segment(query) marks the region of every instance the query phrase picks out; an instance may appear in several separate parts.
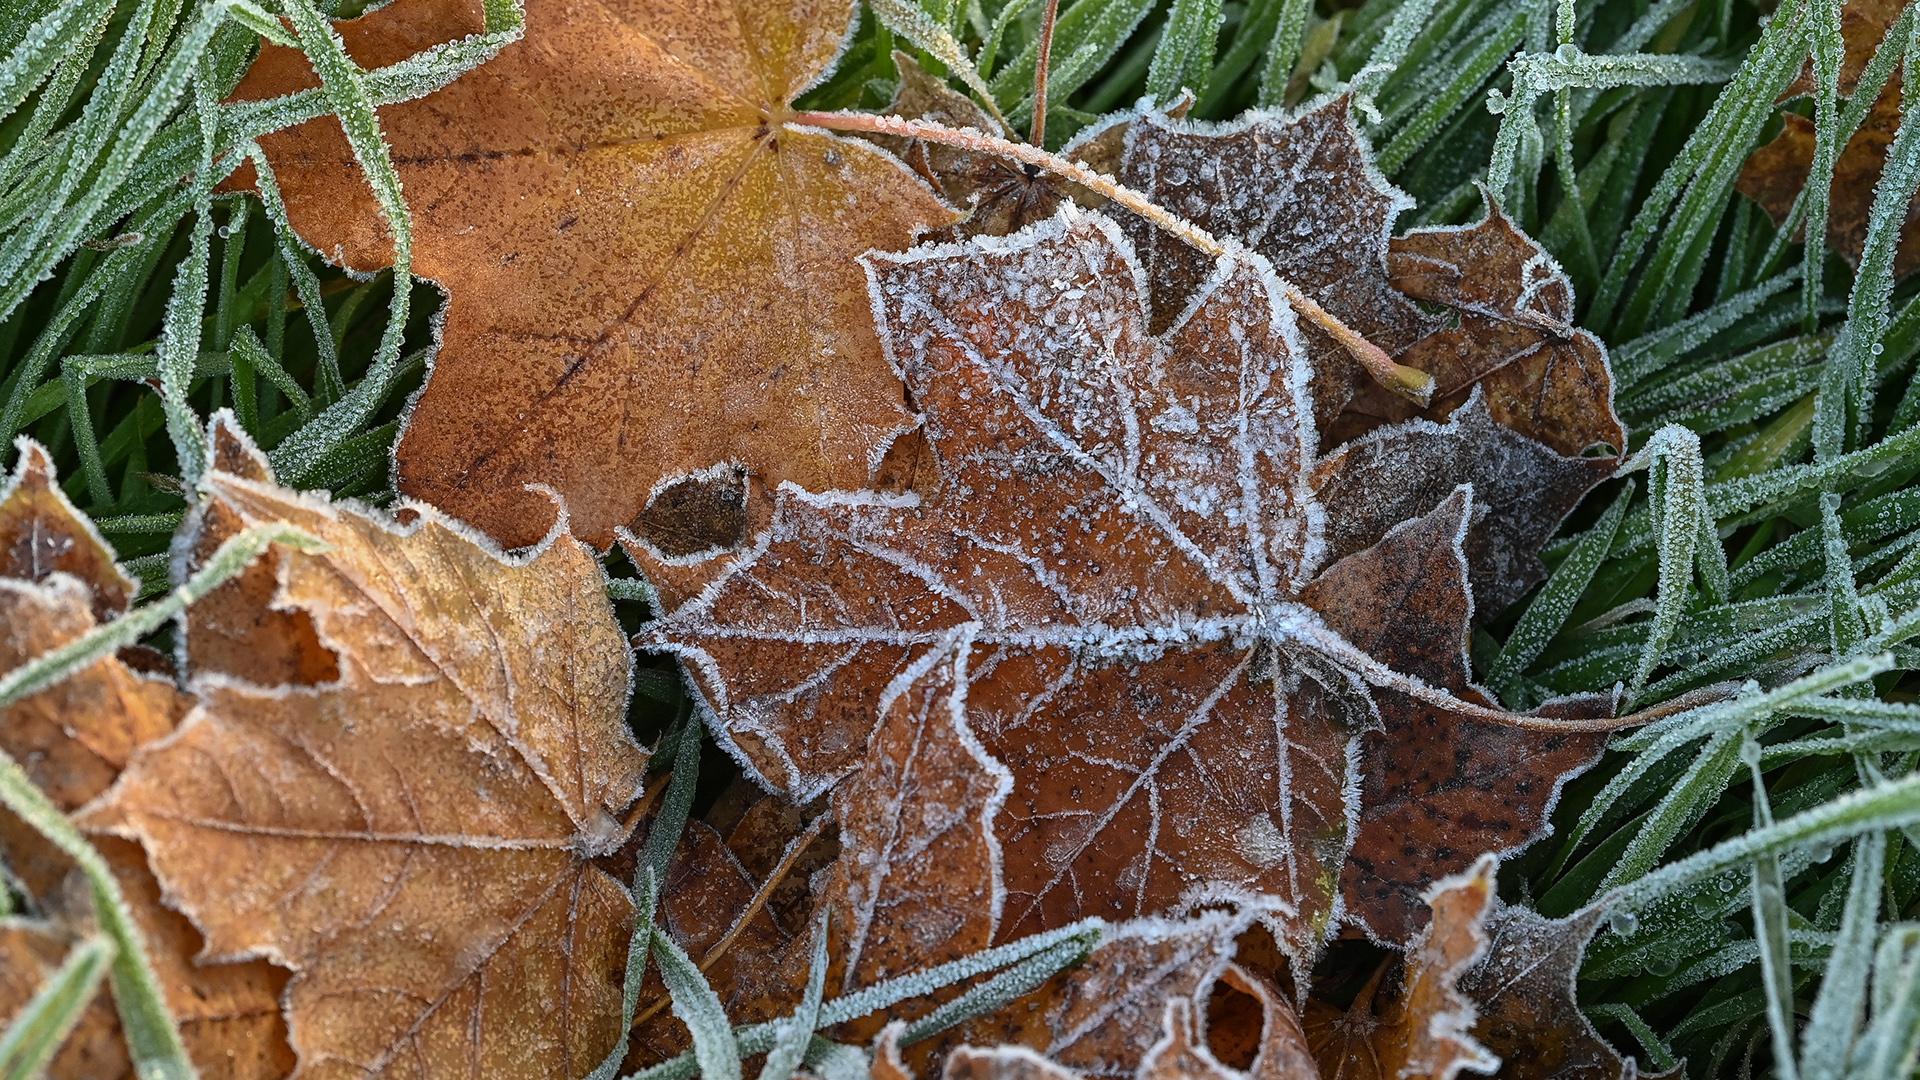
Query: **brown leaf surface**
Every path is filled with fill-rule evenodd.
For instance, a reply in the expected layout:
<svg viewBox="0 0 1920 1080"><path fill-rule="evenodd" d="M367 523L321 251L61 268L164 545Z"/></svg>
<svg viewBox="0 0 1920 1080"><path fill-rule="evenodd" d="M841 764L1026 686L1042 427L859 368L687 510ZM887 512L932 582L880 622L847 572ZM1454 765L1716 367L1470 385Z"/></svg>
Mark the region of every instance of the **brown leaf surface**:
<svg viewBox="0 0 1920 1080"><path fill-rule="evenodd" d="M135 673L115 657L107 657L55 685L0 709L0 748L22 766L30 780L64 811L74 811L108 788L139 746L172 732L191 702L169 682ZM41 654L68 643L94 629L94 595L79 579L60 573L39 582L0 576L0 671L8 671ZM14 815L0 810L0 855L32 896L52 897L71 870L71 861Z"/></svg>
<svg viewBox="0 0 1920 1080"><path fill-rule="evenodd" d="M323 539L326 552L282 556L276 604L305 611L340 664L337 684L269 689L210 676L199 684L200 702L174 733L137 754L117 783L81 816L87 825L139 840L168 894L205 934L211 958L267 957L296 972L284 999L303 1076L424 1076L453 1072L579 1074L597 1064L614 1040L632 904L624 889L590 862L624 838L620 816L638 793L646 759L623 724L630 663L593 552L561 534L521 559L508 560L422 507L405 527L346 505L288 493L261 479L214 471L203 488L242 522L287 521Z"/></svg>
<svg viewBox="0 0 1920 1080"><path fill-rule="evenodd" d="M1458 987L1459 978L1485 956L1488 938L1483 924L1494 902L1495 859L1485 855L1465 873L1437 881L1425 898L1433 910L1433 919L1411 946L1389 995L1380 995L1381 975L1369 981L1346 1011L1310 1000L1303 1023L1323 1080L1451 1080L1465 1071L1490 1074L1502 1063L1470 1034L1478 1012Z"/></svg>
<svg viewBox="0 0 1920 1080"><path fill-rule="evenodd" d="M109 837L93 839L120 884L192 1060L208 1077L263 1078L284 1076L293 1064L277 1002L287 976L267 963L199 964L202 939L185 919L166 907L138 846ZM49 688L0 710L0 748L23 767L29 779L61 809L73 813L109 787L139 748L171 733L192 702L168 681L134 672L117 657L106 657ZM0 518L26 505L30 511L8 519L27 523L37 551L59 556L49 561L14 561L0 567L0 672L74 640L94 628L102 590L66 572L70 565L107 588L127 581L89 523L59 496L49 463L37 446L22 442L23 461L12 496L0 506ZM55 925L0 929L1 949L21 960L0 965L0 1025L31 995L72 936L90 930L93 910L69 859L13 815L0 810L0 859ZM52 1065L51 1076L106 1080L133 1076L109 996L104 989ZM112 610L116 616L132 593L128 589ZM28 964L16 947L40 958Z"/></svg>
<svg viewBox="0 0 1920 1080"><path fill-rule="evenodd" d="M1493 420L1483 396L1475 392L1443 422L1415 420L1382 428L1345 444L1317 464L1313 476L1314 495L1327 513L1326 542L1333 557L1343 557L1377 543L1398 523L1431 512L1463 484L1471 485L1475 503L1487 509L1469 531L1465 544L1476 609L1483 615L1498 614L1547 573L1539 554L1584 495L1614 472L1615 460L1566 456Z"/></svg>
<svg viewBox="0 0 1920 1080"><path fill-rule="evenodd" d="M1132 1076L1166 1040L1167 1004L1172 1001L1186 1002L1190 1015L1202 1009L1214 985L1229 971L1236 937L1247 927L1246 916L1216 911L1185 920L1143 919L1110 926L1088 958L1005 1008L961 1025L948 1040L962 1045L1024 1047L1057 1067L1091 1076Z"/></svg>
<svg viewBox="0 0 1920 1080"><path fill-rule="evenodd" d="M918 230L951 222L953 215L906 167L867 141L784 127L792 99L831 69L856 8L852 0L650 1L529 0L525 37L474 73L421 100L383 109L380 118L412 207L415 269L449 293L440 353L396 453L399 485L513 546L538 540L545 501L523 485L545 483L565 496L581 537L603 547L680 476L722 462L738 462L766 483L863 486L881 447L908 420L896 381L873 338L857 253L904 247ZM263 139L299 234L339 264L364 272L389 265L391 246L337 121L321 120ZM403 0L338 26L352 56L363 66L381 65L482 29L481 0ZM257 100L316 83L299 52L268 45L236 95Z"/></svg>
<svg viewBox="0 0 1920 1080"><path fill-rule="evenodd" d="M1475 538L1476 594L1483 608L1496 612L1544 576L1535 552L1572 506L1610 471L1610 462L1579 457L1594 446L1623 450L1627 437L1614 411L1606 350L1594 336L1573 326L1574 296L1570 280L1550 255L1493 206L1476 225L1425 229L1393 238L1394 218L1413 203L1377 173L1367 141L1353 125L1347 98L1334 96L1295 114L1254 113L1227 125L1192 124L1151 112L1128 127L1120 179L1216 235L1245 243L1338 319L1404 363L1435 377L1435 400L1424 416L1445 424L1476 390L1504 437L1483 439L1530 466L1528 472L1453 467L1450 480L1419 506L1392 504L1383 512L1327 499L1331 535L1348 543L1364 527L1365 539L1335 547L1340 555L1377 540L1391 524L1430 510L1459 482L1473 482L1485 502L1526 504L1519 514L1489 514L1487 535ZM1330 452L1416 412L1414 405L1372 381L1328 333L1308 321L1299 328L1311 364L1318 447ZM1136 246L1150 287L1155 327L1178 317L1208 271L1208 260L1185 243L1122 211L1118 217ZM1438 472L1442 467L1415 455L1405 466Z"/></svg>
<svg viewBox="0 0 1920 1080"><path fill-rule="evenodd" d="M189 679L213 673L267 687L286 685L312 686L335 681L341 676L335 655L321 640L306 610L276 606L281 560L279 551L270 550L188 609L176 622L177 648ZM225 542L243 531L247 524L238 510L222 500L205 500L191 508L179 536L186 557L175 561L176 584L192 574ZM252 448L231 414L221 410L208 426L213 469L234 476L268 484L274 479L264 459Z"/></svg>
<svg viewBox="0 0 1920 1080"><path fill-rule="evenodd" d="M56 482L52 461L45 449L24 435L14 442L18 457L11 480L0 494L0 578L31 582L41 581L58 571L76 578L91 591L94 621L105 622L124 612L134 599L135 583L117 564L115 553L95 528L71 503Z"/></svg>
<svg viewBox="0 0 1920 1080"><path fill-rule="evenodd" d="M1166 909L1195 891L1276 894L1295 906L1289 941L1305 948L1326 926L1351 811L1350 678L1296 645L1290 603L1317 552L1305 483L1304 373L1289 313L1254 258L1223 264L1204 301L1162 339L1150 337L1133 265L1111 222L1079 215L1003 241L873 264L887 338L924 413L927 436L947 480L933 498L787 492L772 529L714 588L695 598L663 594L679 610L642 636L687 658L730 743L775 784L805 798L865 762L883 691L952 629L972 627L963 683L940 667L925 673L953 687L909 692L938 760L971 761L967 784L988 784L989 758L1012 778L993 820L1005 903L992 928L998 940L1095 914L1118 920ZM882 736L874 789L901 792L900 740ZM974 749L956 726L931 722L958 713L932 703L940 691L963 703ZM957 822L953 810L924 806L902 821L918 827ZM867 851L902 874L922 871ZM915 918L916 935L947 924ZM956 795L928 785L916 797Z"/></svg>
<svg viewBox="0 0 1920 1080"><path fill-rule="evenodd" d="M1863 250L1874 195L1886 163L1887 154L1900 123L1901 69L1896 69L1837 158L1831 189L1827 230L1829 246L1856 268ZM1798 113L1782 113L1783 129L1773 140L1753 151L1737 179L1736 188L1763 208L1777 225L1784 221L1811 174L1816 148L1815 124ZM1843 99L1854 94L1861 72L1906 4L1900 0L1850 0L1841 10L1841 28L1845 47L1839 87ZM1920 214L1919 196L1909 205L1895 258L1894 273L1902 278L1920 267L1920 232L1914 225ZM1815 93L1811 65L1787 91L1784 98Z"/></svg>
<svg viewBox="0 0 1920 1080"><path fill-rule="evenodd" d="M43 921L11 917L0 919L0 1028L21 1010L59 966L76 940L69 930ZM50 1064L46 1075L54 1080L82 1080L86 1078L117 1078L131 1075L130 1063L120 1034L118 1020L108 995L102 992L83 1011L75 1027Z"/></svg>
<svg viewBox="0 0 1920 1080"><path fill-rule="evenodd" d="M1351 916L1373 936L1390 943L1409 943L1428 921L1424 894L1436 881L1467 869L1483 851L1518 851L1542 835L1563 782L1597 761L1609 738L1603 733L1544 732L1506 725L1431 704L1385 687L1373 694L1382 722L1365 736L1360 796L1360 819L1342 877L1341 888ZM1395 527L1380 543L1339 561L1308 587L1303 597L1351 642L1373 656L1392 657L1400 669L1469 702L1492 705L1492 698L1471 684L1466 650L1471 603L1465 588L1464 543L1472 507L1463 488L1430 514ZM1545 707L1543 714L1570 718L1609 715L1610 699L1575 699Z"/></svg>
<svg viewBox="0 0 1920 1080"><path fill-rule="evenodd" d="M829 892L845 944L845 987L1090 915L1121 921L1214 900L1267 896L1274 932L1290 954L1310 958L1343 906L1378 938L1405 943L1426 923L1425 888L1489 851L1519 849L1536 837L1562 780L1597 757L1603 737L1525 730L1505 721L1469 679L1464 647L1471 604L1463 544L1475 512L1470 488L1421 507L1427 489L1383 470L1381 477L1420 496L1379 495L1411 516L1328 568L1324 512L1307 485L1313 427L1304 401L1305 357L1289 311L1257 254L1224 259L1181 320L1154 338L1137 263L1105 217L1072 212L1017 236L872 260L876 304L944 480L928 494L784 493L772 527L709 588L690 596L659 576L668 614L638 637L685 659L722 740L773 785L805 799L851 773L834 797L846 847ZM1382 439L1442 430L1417 420L1382 432ZM1487 421L1501 439L1540 446Z"/></svg>
<svg viewBox="0 0 1920 1080"><path fill-rule="evenodd" d="M1549 919L1527 908L1501 905L1486 922L1490 941L1485 959L1459 980L1458 987L1476 1003L1480 1014L1471 1034L1505 1062L1501 1076L1513 1080L1629 1080L1642 1075L1655 1079L1680 1076L1680 1068L1658 1074L1644 1073L1602 1039L1578 1006L1575 985L1584 950L1606 915L1605 907L1591 907L1564 919Z"/></svg>

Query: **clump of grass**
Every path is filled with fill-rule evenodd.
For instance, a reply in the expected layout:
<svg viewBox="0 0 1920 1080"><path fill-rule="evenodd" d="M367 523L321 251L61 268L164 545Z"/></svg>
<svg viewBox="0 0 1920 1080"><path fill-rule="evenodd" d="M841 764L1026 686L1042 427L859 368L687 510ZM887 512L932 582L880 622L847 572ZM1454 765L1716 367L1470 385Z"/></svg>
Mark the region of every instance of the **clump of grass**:
<svg viewBox="0 0 1920 1080"><path fill-rule="evenodd" d="M1554 836L1502 870L1502 889L1558 915L1619 889L1622 912L1589 952L1580 998L1611 1036L1663 1067L1685 1058L1690 1074L1860 1075L1911 1060L1920 1009L1920 831L1920 709L1912 692L1920 618L1920 301L1893 276L1891 254L1920 174L1920 122L1901 125L1857 274L1825 249L1827 154L1787 228L1779 229L1733 192L1745 156L1778 128L1776 96L1816 55L1828 78L1838 31L1832 2L1784 0L1770 13L1745 0L1231 0L1069 0L1054 34L1044 140L1055 147L1107 110L1191 87L1202 119L1294 103L1326 87L1354 85L1384 171L1419 199L1419 224L1471 219L1487 190L1567 267L1582 300L1581 321L1612 344L1620 410L1634 430L1632 474L1596 494L1548 554L1553 577L1503 620L1475 631L1477 670L1512 705L1621 685L1642 703L1729 681L1740 694L1620 739L1603 765L1565 792ZM374 110L442 86L517 37L522 13L510 0L488 0L489 33L369 72L344 57L312 0L0 0L0 442L26 431L54 450L73 497L107 534L151 597L167 588L165 552L199 453L196 417L230 405L288 482L385 501L399 406L421 381L438 292L408 274L406 216ZM838 72L804 106L882 108L892 94L896 47L982 93L1015 125L1031 125L1042 0L882 0L871 5ZM253 139L325 113L342 118L399 243L395 270L356 281L321 264L293 238ZM262 33L306 49L324 86L267 103L223 104ZM811 1032L833 1009L810 999L804 1022L736 1041L708 1010L695 1030L699 1062L718 1068L747 1044L832 1065ZM78 952L0 1051L58 1027L110 964L105 940ZM676 681L644 677L633 708L636 728L697 754ZM1084 943L1070 936L1008 958L1000 993L1068 961ZM1869 71L1885 75L1920 49L1920 17L1907 10ZM665 939L644 931L636 941L691 1001L700 995ZM1814 109L1822 147L1841 146L1859 110ZM221 182L249 160L258 167L259 196L226 193ZM669 803L683 816L700 796L680 768ZM731 766L708 755L704 788L724 784ZM638 618L645 596L615 583L627 617ZM112 967L139 998L137 970Z"/></svg>

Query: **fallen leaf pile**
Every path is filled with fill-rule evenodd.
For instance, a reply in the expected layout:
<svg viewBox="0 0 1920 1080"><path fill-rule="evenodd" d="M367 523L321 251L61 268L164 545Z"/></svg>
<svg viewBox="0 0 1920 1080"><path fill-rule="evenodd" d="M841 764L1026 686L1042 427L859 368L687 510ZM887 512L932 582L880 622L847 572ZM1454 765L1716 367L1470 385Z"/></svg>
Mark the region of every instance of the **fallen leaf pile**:
<svg viewBox="0 0 1920 1080"><path fill-rule="evenodd" d="M190 670L185 692L109 659L7 710L0 743L108 854L139 920L197 1065L211 1075L285 1076L297 1055L304 1075L585 1074L615 1043L632 902L626 890L595 863L621 844L647 759L623 724L631 663L591 550L559 534L525 557L508 559L424 507L407 524L275 487L243 437L217 423L221 460L245 462L247 475L215 470L204 483L213 521L293 523L328 545L323 553L275 552L273 606L306 615L305 626L332 652L339 674L321 685L264 685L233 669ZM90 629L91 583L58 568L88 564L125 583L82 520L40 526L45 581L2 579L8 667ZM9 929L26 942L91 920L60 884L70 869L12 818L0 815L0 850L43 917ZM45 455L31 445L9 506L48 498ZM59 1076L115 1075L92 1060L61 1061ZM23 1001L34 974L10 966L3 992ZM85 1039L65 1053L93 1053ZM202 609L187 617L189 641Z"/></svg>
<svg viewBox="0 0 1920 1080"><path fill-rule="evenodd" d="M1830 247L1856 268L1863 252L1871 208L1901 118L1902 66L1898 66L1868 107L1860 125L1836 157L1826 229ZM1780 134L1753 152L1739 174L1737 189L1764 209L1777 225L1785 222L1807 184L1816 156L1816 125L1808 116L1795 112L1782 112ZM1890 29L1907 5L1901 0L1850 0L1840 11L1844 47L1838 85L1843 107L1855 93L1864 70L1879 48L1903 49L1902 42L1886 40ZM1894 263L1896 276L1906 276L1920 266L1920 232L1913 227L1920 214L1919 198L1907 208ZM1807 69L1787 90L1782 100L1818 95L1810 61Z"/></svg>
<svg viewBox="0 0 1920 1080"><path fill-rule="evenodd" d="M1380 176L1343 96L1212 126L1146 107L1096 124L1064 153L1219 238L1212 256L1127 210L970 144L828 133L792 103L830 70L856 10L848 0L528 1L526 38L448 89L381 113L414 214L415 266L449 295L439 356L396 451L400 508L390 513L284 489L226 413L211 425L212 460L172 552L177 582L251 526L292 525L323 546L273 549L187 610L170 635L175 656L111 655L0 714L0 745L100 848L119 877L197 1065L208 1076L585 1076L623 1044L629 1071L688 1050L691 1016L653 969L625 1040L620 1030L638 853L669 819L626 718L635 647L679 659L708 730L746 776L687 821L650 910L739 1025L792 1013L824 944L829 999L1050 931L1095 934L1085 957L1012 1002L927 1033L984 970L828 1031L881 1078L1243 1078L1634 1075L1578 1011L1572 983L1601 906L1556 922L1496 897L1497 861L1541 837L1562 784L1599 758L1616 702L1587 696L1516 715L1471 681L1469 623L1518 599L1545 574L1537 552L1625 448L1602 343L1574 325L1572 285L1547 253L1491 205L1476 225L1393 232L1410 200ZM0 513L0 671L126 613L136 588L56 486L47 455L29 443ZM394 256L337 122L317 121L263 140L299 233L343 267L374 271ZM0 813L0 858L27 906L0 926L0 1016L18 1009L97 918L64 855ZM399 0L339 28L358 63L389 63L482 26L478 0ZM126 1075L114 1009L103 995L64 1046L55 1076ZM903 58L898 112L1006 137L987 114ZM631 641L615 619L597 550L617 539L658 598ZM298 52L268 45L237 94L258 99L315 83ZM1434 381L1423 403L1375 383L1349 346L1360 337ZM1377 960L1340 972L1340 939Z"/></svg>

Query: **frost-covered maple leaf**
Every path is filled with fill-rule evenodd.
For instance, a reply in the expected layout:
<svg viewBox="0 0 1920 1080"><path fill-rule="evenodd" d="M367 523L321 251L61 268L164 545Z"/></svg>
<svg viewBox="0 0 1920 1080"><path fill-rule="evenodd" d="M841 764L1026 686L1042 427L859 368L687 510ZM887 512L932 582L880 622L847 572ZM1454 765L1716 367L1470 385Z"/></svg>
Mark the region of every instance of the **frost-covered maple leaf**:
<svg viewBox="0 0 1920 1080"><path fill-rule="evenodd" d="M1612 382L1605 349L1595 336L1575 326L1571 281L1547 252L1492 206L1477 224L1424 229L1393 237L1395 218L1413 202L1377 172L1368 140L1351 121L1349 98L1335 95L1293 112L1257 111L1225 124L1196 123L1149 110L1128 123L1116 176L1151 199L1220 237L1237 240L1268 258L1277 272L1398 362L1433 377L1433 402L1423 410L1367 375L1323 328L1303 321L1300 334L1312 365L1312 393L1320 448L1329 452L1364 437L1383 440L1397 469L1417 462L1426 482L1395 485L1392 505L1356 506L1334 554L1345 554L1378 540L1392 524L1434 509L1460 483L1473 483L1478 500L1504 510L1477 527L1469 545L1476 601L1486 611L1505 607L1545 574L1535 553L1584 494L1608 475L1627 438L1612 406ZM1206 256L1136 216L1114 208L1146 271L1156 328L1178 317L1211 265ZM1433 428L1381 426L1420 415L1443 426L1437 439ZM1475 399L1492 424L1472 416Z"/></svg>
<svg viewBox="0 0 1920 1080"><path fill-rule="evenodd" d="M855 770L861 776L835 801L853 846L848 956L935 955L1092 915L1121 919L1219 898L1285 905L1273 918L1290 947L1310 951L1340 909L1338 881L1363 815L1359 733L1386 720L1420 726L1385 740L1412 753L1439 737L1461 758L1451 773L1409 777L1411 789L1464 781L1469 797L1508 801L1477 817L1443 805L1434 818L1480 825L1387 868L1394 902L1488 850L1525 843L1565 769L1592 757L1534 759L1466 721L1501 714L1463 693L1468 599L1462 542L1473 504L1465 489L1376 544L1328 566L1325 517L1312 492L1314 432L1307 355L1272 268L1254 252L1222 258L1178 319L1155 337L1142 269L1111 219L1071 210L1016 236L868 259L880 333L918 406L941 482L928 496L784 491L771 528L708 586L689 596L681 563L633 539L628 548L659 584L669 614L641 632L640 643L682 656L725 744L768 783L806 800ZM896 897L928 896L965 916L949 921L889 906ZM1444 689L1394 670L1408 660L1460 678ZM942 860L914 862L958 829ZM1488 749L1502 755L1485 777L1471 771ZM1368 891L1362 921L1385 926Z"/></svg>

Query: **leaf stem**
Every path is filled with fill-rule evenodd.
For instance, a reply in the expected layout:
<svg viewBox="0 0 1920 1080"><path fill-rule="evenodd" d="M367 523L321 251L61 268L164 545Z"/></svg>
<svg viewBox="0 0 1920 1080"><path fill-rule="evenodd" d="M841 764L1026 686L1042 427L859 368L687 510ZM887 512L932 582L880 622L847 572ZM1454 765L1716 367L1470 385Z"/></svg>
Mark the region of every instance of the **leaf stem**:
<svg viewBox="0 0 1920 1080"><path fill-rule="evenodd" d="M789 124L850 133L887 135L941 144L1006 158L1051 174L1078 185L1118 205L1209 256L1221 259L1234 250L1199 226L1160 207L1143 194L1082 163L1056 155L1034 145L1024 145L971 128L955 128L922 119L849 112L798 112L789 117ZM1296 312L1328 333L1382 386L1424 407L1431 399L1435 383L1428 373L1395 362L1388 354L1331 314L1290 282L1280 281L1281 291Z"/></svg>
<svg viewBox="0 0 1920 1080"><path fill-rule="evenodd" d="M1045 129L1048 107L1048 83L1052 46L1058 13L1058 0L1047 0L1038 38L1034 88L1034 112L1030 127L1030 142L1036 147L1045 149Z"/></svg>

